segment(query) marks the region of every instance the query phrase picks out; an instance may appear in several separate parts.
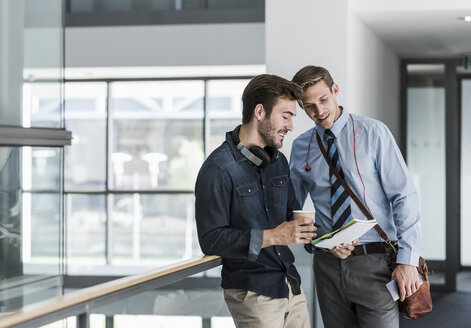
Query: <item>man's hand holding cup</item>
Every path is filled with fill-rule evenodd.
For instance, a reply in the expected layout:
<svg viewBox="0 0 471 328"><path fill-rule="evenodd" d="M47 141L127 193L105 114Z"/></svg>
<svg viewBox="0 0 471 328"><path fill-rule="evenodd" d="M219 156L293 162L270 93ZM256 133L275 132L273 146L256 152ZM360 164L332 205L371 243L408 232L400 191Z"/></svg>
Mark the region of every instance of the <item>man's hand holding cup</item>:
<svg viewBox="0 0 471 328"><path fill-rule="evenodd" d="M305 227L307 233L308 232L315 232L318 228L314 226L315 222L315 212L314 210L310 211L300 210L294 210L293 213L293 221L296 221L301 227ZM314 236L310 238L305 238L305 243L310 243L312 239L314 239L317 235L318 234L314 234Z"/></svg>

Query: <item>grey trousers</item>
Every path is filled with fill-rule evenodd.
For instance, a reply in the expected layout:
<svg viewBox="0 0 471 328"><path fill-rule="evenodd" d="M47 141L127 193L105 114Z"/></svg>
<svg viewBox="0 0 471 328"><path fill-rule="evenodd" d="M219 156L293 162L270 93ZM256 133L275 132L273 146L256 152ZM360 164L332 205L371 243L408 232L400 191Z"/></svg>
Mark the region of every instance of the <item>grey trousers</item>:
<svg viewBox="0 0 471 328"><path fill-rule="evenodd" d="M356 256L350 256L346 259L342 260L327 252L317 252L314 256L314 273L318 299L325 328L359 327L366 328L399 328L399 314L397 302L394 302L385 285L391 280L391 272L383 254L372 254Z"/></svg>

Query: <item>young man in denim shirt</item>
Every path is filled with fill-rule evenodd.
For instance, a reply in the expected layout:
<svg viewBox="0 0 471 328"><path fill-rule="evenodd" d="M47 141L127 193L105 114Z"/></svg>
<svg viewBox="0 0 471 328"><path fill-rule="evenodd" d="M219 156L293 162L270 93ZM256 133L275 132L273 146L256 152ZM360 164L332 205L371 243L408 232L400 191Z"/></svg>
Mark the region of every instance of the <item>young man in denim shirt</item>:
<svg viewBox="0 0 471 328"><path fill-rule="evenodd" d="M302 291L300 277L294 265L294 257L287 245L308 243L316 235L313 219L305 218L292 220L292 211L299 208L290 178L289 167L285 156L279 152L286 134L293 129L293 118L296 114L296 100L301 98L302 91L296 84L275 75L262 74L253 78L246 87L242 96L243 108L242 124L226 134L226 141L209 156L200 169L195 187L196 205L196 220L200 245L205 254L218 255L223 258L222 279L225 300L237 327L270 327L310 327L309 315L305 296Z"/></svg>

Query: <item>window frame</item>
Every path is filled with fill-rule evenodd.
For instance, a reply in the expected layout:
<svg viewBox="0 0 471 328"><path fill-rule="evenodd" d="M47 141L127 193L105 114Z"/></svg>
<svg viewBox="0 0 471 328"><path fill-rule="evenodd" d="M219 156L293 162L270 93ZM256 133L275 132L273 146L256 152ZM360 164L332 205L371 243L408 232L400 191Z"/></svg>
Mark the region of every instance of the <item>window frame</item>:
<svg viewBox="0 0 471 328"><path fill-rule="evenodd" d="M104 195L105 199L105 234L106 238L105 243L105 266L113 266L113 257L111 244L112 236L112 223L110 219L110 212L109 195L131 194L152 195L194 195L194 189L178 189L170 188L148 189L118 189L110 187L110 139L110 130L113 118L110 114L112 98L111 91L112 89L111 84L117 82L155 82L192 81L201 81L204 83L203 92L203 143L204 159L208 157L210 150L210 124L211 118L208 112L208 82L218 80L250 80L254 75L243 75L239 76L206 76L167 78L105 78L83 79L65 79L64 87L69 83L106 83L106 111L105 115L106 133L106 141L105 150L106 154L105 161L106 168L104 189L97 189L93 190L64 188L64 192L65 206L68 207L68 195ZM65 123L67 126L67 117L65 114ZM65 274L73 275L66 270ZM116 272L117 275L124 274L121 272ZM64 179L68 173L64 172ZM66 225L69 218L65 218ZM64 152L64 163L66 156ZM132 265L128 267L132 270Z"/></svg>

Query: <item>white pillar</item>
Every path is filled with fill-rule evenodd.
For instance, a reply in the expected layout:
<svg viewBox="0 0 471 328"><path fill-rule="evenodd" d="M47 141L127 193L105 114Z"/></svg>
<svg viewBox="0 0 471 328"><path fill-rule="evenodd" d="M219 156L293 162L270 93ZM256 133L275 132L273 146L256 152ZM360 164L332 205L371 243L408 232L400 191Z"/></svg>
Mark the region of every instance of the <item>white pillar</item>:
<svg viewBox="0 0 471 328"><path fill-rule="evenodd" d="M340 87L338 101L352 113L368 116L383 121L389 127L398 141L400 134L399 120L400 116L399 99L399 57L394 50L361 20L362 11L369 10L357 2L345 0L326 1L316 0L295 0L291 1L269 0L266 4L266 56L267 72L279 75L289 79L301 68L306 65L323 66L330 71L335 81ZM295 132L289 134L282 151L289 156L292 139L313 125L303 113L295 119ZM375 9L379 14L388 9L388 5L384 3Z"/></svg>
<svg viewBox="0 0 471 328"><path fill-rule="evenodd" d="M0 0L0 116L1 124L21 126L22 122L22 93L23 71L23 40L24 18L24 0Z"/></svg>
<svg viewBox="0 0 471 328"><path fill-rule="evenodd" d="M339 103L346 106L347 94L347 34L348 0L323 1L319 0L294 0L290 1L278 0L268 0L266 4L266 20L265 24L266 56L267 73L279 75L290 80L299 69L307 65L323 66L329 70L333 76L336 83L340 85ZM295 130L287 135L282 150L285 155L289 156L292 142L296 136L312 127L313 123L298 107L298 114L294 122Z"/></svg>

